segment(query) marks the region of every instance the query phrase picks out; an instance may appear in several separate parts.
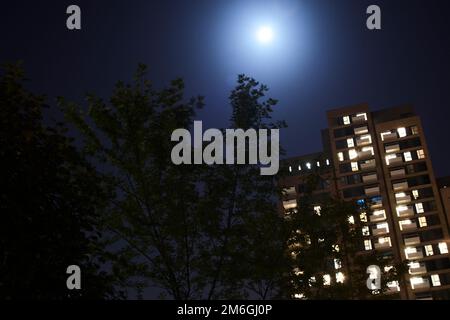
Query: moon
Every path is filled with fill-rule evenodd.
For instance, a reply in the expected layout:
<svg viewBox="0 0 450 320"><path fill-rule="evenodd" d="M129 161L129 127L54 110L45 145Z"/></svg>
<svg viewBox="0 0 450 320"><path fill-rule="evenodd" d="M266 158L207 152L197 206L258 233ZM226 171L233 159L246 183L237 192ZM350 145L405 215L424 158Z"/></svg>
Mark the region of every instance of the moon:
<svg viewBox="0 0 450 320"><path fill-rule="evenodd" d="M269 26L263 26L259 28L256 35L259 42L263 44L267 44L271 42L272 42L274 35L272 28Z"/></svg>

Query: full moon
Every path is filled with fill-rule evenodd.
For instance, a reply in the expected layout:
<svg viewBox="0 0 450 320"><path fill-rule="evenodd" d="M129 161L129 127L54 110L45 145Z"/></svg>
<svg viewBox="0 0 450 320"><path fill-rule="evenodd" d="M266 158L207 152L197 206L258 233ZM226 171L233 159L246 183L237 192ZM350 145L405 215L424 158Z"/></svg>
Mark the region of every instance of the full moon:
<svg viewBox="0 0 450 320"><path fill-rule="evenodd" d="M273 30L268 26L263 26L262 28L261 26L257 32L257 38L261 43L266 44L271 42L273 38Z"/></svg>

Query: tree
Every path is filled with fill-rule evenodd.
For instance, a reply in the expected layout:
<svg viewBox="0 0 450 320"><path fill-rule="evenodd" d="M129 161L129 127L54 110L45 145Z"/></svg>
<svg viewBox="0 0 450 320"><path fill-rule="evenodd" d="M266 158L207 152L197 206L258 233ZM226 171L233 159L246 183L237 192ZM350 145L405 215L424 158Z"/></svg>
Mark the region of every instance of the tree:
<svg viewBox="0 0 450 320"><path fill-rule="evenodd" d="M262 298L267 298L269 292L275 285L273 274L270 246L281 246L276 257L283 257L282 245L280 241L265 242L268 235L273 236L278 233L267 233L269 223L275 231L281 223L276 210L277 198L273 197L275 189L273 177L264 180L259 178L258 166L220 165L174 165L171 160L171 151L174 145L170 138L173 131L180 128L189 129L193 123L196 110L204 106L202 97L192 98L186 101L184 97L184 82L180 79L173 80L168 87L156 90L146 78L146 66L140 65L132 84L117 83L108 104L93 95L88 96L88 113L81 107L61 99L60 103L67 115L82 133L86 152L97 165L102 175L102 180L108 183L114 191L110 200L110 205L103 213L103 223L110 235L107 243L112 250L107 256L123 286L136 288L141 295L145 287L154 286L161 289L161 296L177 299L207 299L244 297L249 294L247 288L256 288ZM262 127L270 124L264 123L276 102L271 99L259 103L267 88L244 76L240 76L237 87L230 96L233 112L232 127Z"/></svg>
<svg viewBox="0 0 450 320"><path fill-rule="evenodd" d="M406 270L404 264L396 263L392 257L380 255L373 251L365 252L363 246L364 240L362 230L363 224L370 215L370 203L361 205L333 198L330 194L319 197L314 193L321 178L319 173L313 173L305 179L306 183L305 194L299 199L297 209L290 209L286 222L290 231L287 254L291 256L292 266L287 278L285 291L288 295L308 299L373 299L395 297L395 295L386 295L389 283L393 281L399 281ZM367 266L376 265L380 268L381 286L379 290L368 290L367 285Z"/></svg>
<svg viewBox="0 0 450 320"><path fill-rule="evenodd" d="M51 299L120 297L113 287L106 271L101 271L96 253L99 249L97 240L101 235L97 230L98 213L105 199L105 191L98 181L96 171L86 163L81 155L66 136L65 128L60 124L45 126L43 120L43 110L45 106L45 98L28 92L23 86L24 74L19 65L7 65L1 75L0 84L0 157L2 165L0 171L0 206L1 210L0 239L0 296L4 299ZM80 266L82 273L82 289L71 291L66 288L67 267L74 264Z"/></svg>

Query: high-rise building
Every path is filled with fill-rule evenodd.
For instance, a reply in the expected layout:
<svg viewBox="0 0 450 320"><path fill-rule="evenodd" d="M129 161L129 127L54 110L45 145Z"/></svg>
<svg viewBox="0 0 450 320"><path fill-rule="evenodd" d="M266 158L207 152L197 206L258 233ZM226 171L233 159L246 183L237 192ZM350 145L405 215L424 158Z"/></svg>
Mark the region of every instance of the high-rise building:
<svg viewBox="0 0 450 320"><path fill-rule="evenodd" d="M423 128L420 120L411 107L399 107L370 112L367 105L358 105L327 111L328 129L322 131L324 151L316 154L288 159L284 162L290 175L282 180L282 185L291 191L283 203L285 209L296 205L295 200L302 192L302 181L304 176L315 167L321 167L320 175L324 180L322 191L348 201L353 201L370 207L369 214L362 219L364 239L361 247L363 251L375 251L381 255L390 256L397 262L408 262L409 272L398 284L393 285L392 291L397 291L401 299L450 299L450 256L448 250L450 244L449 231L439 189L435 178ZM446 193L448 203L450 195Z"/></svg>

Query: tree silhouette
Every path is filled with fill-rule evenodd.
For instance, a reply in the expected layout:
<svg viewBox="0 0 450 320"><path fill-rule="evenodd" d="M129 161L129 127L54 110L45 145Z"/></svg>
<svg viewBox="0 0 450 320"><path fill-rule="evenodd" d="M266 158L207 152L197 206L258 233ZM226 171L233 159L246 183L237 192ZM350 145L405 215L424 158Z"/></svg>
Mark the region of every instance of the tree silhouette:
<svg viewBox="0 0 450 320"><path fill-rule="evenodd" d="M97 178L96 171L84 161L81 155L65 135L65 130L62 124L44 126L42 113L45 106L45 98L28 92L23 86L24 76L19 65L7 65L2 72L0 79L0 160L2 164L0 171L0 210L1 214L0 233L0 296L4 299L37 299L100 298L117 297L106 272L101 272L96 257L99 234L96 226L100 206L104 203L105 193ZM66 270L69 265L79 265L82 273L82 289L69 291L66 286Z"/></svg>

